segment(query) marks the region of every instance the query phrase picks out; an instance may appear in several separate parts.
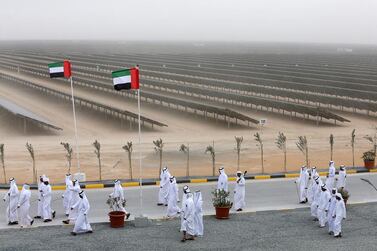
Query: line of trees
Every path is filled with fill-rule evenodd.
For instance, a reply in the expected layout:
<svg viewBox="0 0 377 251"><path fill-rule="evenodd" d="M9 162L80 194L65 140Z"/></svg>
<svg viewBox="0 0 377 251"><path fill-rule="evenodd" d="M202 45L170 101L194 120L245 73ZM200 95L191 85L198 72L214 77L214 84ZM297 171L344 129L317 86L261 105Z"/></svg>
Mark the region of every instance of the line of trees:
<svg viewBox="0 0 377 251"><path fill-rule="evenodd" d="M299 136L295 144L304 157L304 162L306 166L310 166L309 149L309 143L306 136L304 135ZM275 143L278 149L282 151L284 157L283 162L283 168L286 173L287 171L287 137L280 131L275 139ZM261 172L265 174L264 165L264 141L261 133L256 132L253 136L258 148L260 152ZM155 151L159 158L159 174L161 173L163 161L163 155L165 144L161 138L153 141ZM100 141L96 140L91 144L94 148L94 153L98 161L98 172L99 180L102 180L102 171L101 148ZM133 142L129 141L121 147L127 153L129 173L130 178L133 179L132 155L133 153ZM68 142L60 142L65 151L65 157L67 164L68 173L70 173L72 168L73 148ZM32 162L33 183L37 183L37 172L35 154L33 145L27 141L26 147ZM212 163L212 175L216 176L216 157L215 142L214 142L206 147L204 154L209 155ZM179 145L178 151L182 153L186 156L186 176L190 177L190 146L188 143ZM241 170L240 169L241 153L244 140L243 136L235 136L235 150L237 158L237 171ZM3 171L3 179L6 184L7 181L5 162L5 145L0 143L0 161ZM363 137L372 144L373 148L371 151L376 155L377 147L377 128L376 126L374 135L367 135ZM355 166L355 158L356 130L352 129L350 144L352 151L352 165ZM335 142L335 138L333 134L330 134L329 141L330 159L333 160ZM114 167L121 161L119 160Z"/></svg>

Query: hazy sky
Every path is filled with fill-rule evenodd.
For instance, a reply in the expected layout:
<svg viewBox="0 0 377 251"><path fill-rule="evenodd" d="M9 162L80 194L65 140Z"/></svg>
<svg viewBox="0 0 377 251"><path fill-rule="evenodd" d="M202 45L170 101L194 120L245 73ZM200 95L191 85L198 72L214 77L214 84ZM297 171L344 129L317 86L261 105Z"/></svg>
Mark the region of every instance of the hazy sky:
<svg viewBox="0 0 377 251"><path fill-rule="evenodd" d="M0 40L25 39L89 39L112 40L183 40L206 41L212 40L229 41L313 42L330 43L352 43L377 44L377 0L62 0L0 0Z"/></svg>

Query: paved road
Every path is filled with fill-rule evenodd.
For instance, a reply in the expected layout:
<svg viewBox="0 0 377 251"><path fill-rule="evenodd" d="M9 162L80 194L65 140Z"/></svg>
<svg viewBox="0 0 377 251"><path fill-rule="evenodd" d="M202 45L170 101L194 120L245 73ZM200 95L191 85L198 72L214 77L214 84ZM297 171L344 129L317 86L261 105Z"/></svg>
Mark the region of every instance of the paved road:
<svg viewBox="0 0 377 251"><path fill-rule="evenodd" d="M326 229L318 228L318 223L311 220L309 208L280 211L269 211L232 215L229 220L218 220L211 216L207 216L204 220L205 228L204 237L184 243L179 242L181 236L178 231L180 224L179 220L160 221L151 226L143 228L135 228L129 223L124 229L112 229L105 223L93 224L94 233L83 235L73 236L69 234L72 228L66 226L44 227L20 230L8 229L0 230L0 250L117 250L258 250L376 250L376 228L377 222L376 215L377 203L348 205L347 219L343 224L343 238L337 239L327 234Z"/></svg>
<svg viewBox="0 0 377 251"><path fill-rule="evenodd" d="M294 183L294 179L273 179L269 180L248 180L246 183L246 206L245 211L250 212L270 210L289 209L307 207L307 205L298 204L297 194ZM359 179L363 177L369 179L377 186L377 174L366 173L368 174L356 174L348 175L347 185L351 195L349 202L355 204L355 203L372 202L377 201L377 192L368 184ZM89 214L89 220L92 222L104 222L109 220L107 214L109 210L105 202L109 193L113 190L109 189L90 189L86 190L87 195L91 204L91 210ZM166 208L156 206L158 191L158 186L147 186L143 188L143 209L142 213L153 219L163 218L166 214ZM204 203L203 209L206 215L214 214L214 210L211 203L211 192L215 187L217 183L204 183L200 184L188 184L193 192L198 189L202 190ZM131 188L125 188L125 194L128 205L126 209L131 212L132 216L140 215L139 198L139 187L133 187ZM53 207L57 212L57 219L50 223L44 223L37 221L35 226L46 225L54 225L61 224L61 220L65 219L62 208L62 204L61 195L64 191L53 191ZM8 228L5 221L5 203L0 200L0 228ZM33 216L36 212L36 202L33 202L31 212ZM32 201L36 199L36 191L32 191ZM182 196L182 188L184 184L179 184L180 196ZM230 190L233 191L235 181L230 183ZM0 190L0 197L4 196L5 190ZM12 226L9 228L17 228L17 226Z"/></svg>

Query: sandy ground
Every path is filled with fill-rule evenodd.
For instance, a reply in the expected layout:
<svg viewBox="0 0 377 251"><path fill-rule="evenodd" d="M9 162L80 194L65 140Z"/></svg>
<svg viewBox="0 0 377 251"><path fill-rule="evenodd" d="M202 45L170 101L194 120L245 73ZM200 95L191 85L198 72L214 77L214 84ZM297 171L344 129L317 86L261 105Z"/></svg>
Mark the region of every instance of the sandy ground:
<svg viewBox="0 0 377 251"><path fill-rule="evenodd" d="M182 143L190 144L190 176L212 175L212 165L210 156L204 153L206 146L214 143L216 151L216 166L224 165L229 175L237 170L237 157L234 136L244 136L241 154L240 169L253 173L261 173L261 161L259 148L254 140L253 133L261 132L264 142L264 168L266 173L280 172L284 170L282 153L276 146L274 142L279 131L284 132L288 139L287 171L297 171L305 160L295 145L298 136L303 135L307 136L309 142L310 165L316 165L322 168L326 167L330 158L329 134L335 134L335 148L333 160L338 164L352 165L352 153L350 145L351 131L356 128L355 166L362 166L361 153L372 147L362 136L374 133L373 126L377 125L376 118L348 113L335 112L351 120L352 122L338 125L326 124L316 127L315 122L296 118L291 119L280 115L260 111L240 109L239 111L256 118L267 118L267 124L262 130L257 127L251 128L241 127L228 129L225 123L217 124L213 121L165 108L157 109L149 104L142 104L142 114L167 124L170 127L153 130L148 129L143 132L142 143L143 176L150 178L158 176L159 158L155 152L152 141L162 137L164 141L163 166L167 165L174 176L182 176L186 175L186 156L177 150ZM0 95L48 119L56 125L62 127L63 131L57 132L45 130L31 126L25 135L13 117L0 113L0 142L5 144L5 163L8 177L15 176L19 182L31 181L31 159L25 147L26 142L32 143L35 151L38 173L49 175L53 183L61 183L67 170L64 149L60 144L63 140L74 144L74 135L71 103L56 98L52 98L26 87L0 80ZM107 118L100 114L84 109L77 109L81 171L85 172L88 180L97 180L99 175L97 161L92 143L97 138L102 144L102 179L130 178L127 155L121 147L127 140L135 143L132 163L135 178L139 176L138 160L137 132L122 127L119 121ZM125 98L111 98L106 94L75 88L76 94L83 97L92 97L115 106L120 106L131 111L136 111L136 101ZM20 74L24 77L63 91L69 92L69 86L62 83ZM72 160L73 166L71 172L77 172L76 158ZM3 176L1 171L0 179L3 183ZM119 164L113 167L119 160Z"/></svg>

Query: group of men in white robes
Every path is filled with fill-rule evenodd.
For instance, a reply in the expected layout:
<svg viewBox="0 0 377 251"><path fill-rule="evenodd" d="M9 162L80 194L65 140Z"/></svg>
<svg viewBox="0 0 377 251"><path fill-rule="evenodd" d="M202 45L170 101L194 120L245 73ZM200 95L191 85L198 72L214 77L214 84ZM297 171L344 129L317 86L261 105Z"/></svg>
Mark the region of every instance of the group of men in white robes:
<svg viewBox="0 0 377 251"><path fill-rule="evenodd" d="M336 179L336 171L334 162L330 160L328 175L326 181L323 183L314 166L310 171L304 165L301 169L300 175L296 182L298 189L298 195L300 203L304 203L309 202L313 221L319 221L319 227L323 228L328 224L328 233L337 237L342 237L341 228L342 220L346 218L346 210L343 198L339 190L345 188L347 175L345 166L341 164L338 176Z"/></svg>
<svg viewBox="0 0 377 251"><path fill-rule="evenodd" d="M242 211L245 206L245 180L244 175L241 171L237 171L236 176L236 182L234 192L234 206L237 212L238 211ZM228 192L228 176L226 175L224 167L220 167L219 172L219 176L217 185L217 189L219 190L223 190L227 192Z"/></svg>

